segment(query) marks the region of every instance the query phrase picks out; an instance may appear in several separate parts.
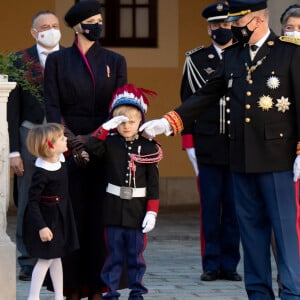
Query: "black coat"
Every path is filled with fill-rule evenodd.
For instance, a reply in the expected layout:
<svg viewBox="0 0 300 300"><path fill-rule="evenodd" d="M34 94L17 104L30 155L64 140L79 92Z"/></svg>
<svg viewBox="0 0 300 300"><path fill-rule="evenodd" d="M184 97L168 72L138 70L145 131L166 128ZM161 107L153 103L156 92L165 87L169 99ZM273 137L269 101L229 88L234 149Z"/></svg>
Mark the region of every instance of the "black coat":
<svg viewBox="0 0 300 300"><path fill-rule="evenodd" d="M45 83L44 87L45 95L47 121L60 123L63 119L66 125L75 135L81 134L89 134L105 122L108 116L108 106L111 101L113 92L119 87L127 83L127 70L125 58L119 54L106 49L100 46L98 41L86 52L86 58L89 63L90 69L84 60L75 43L70 48L66 48L61 51L52 53L48 56L45 68Z"/></svg>
<svg viewBox="0 0 300 300"><path fill-rule="evenodd" d="M129 200L122 199L118 196L107 193L103 203L103 223L106 225L114 225L140 229L147 210L147 200L154 200L159 201L159 175L157 163L136 163L135 183L137 188L146 187L146 197L136 198ZM107 182L119 186L134 186L133 177L130 185L129 157L130 153L137 154L139 146L141 150L140 155L147 155L157 153L156 141L151 141L141 136L133 141L126 141L121 135L117 134L109 137L104 141L91 137L88 144L90 152L104 159L107 178Z"/></svg>
<svg viewBox="0 0 300 300"><path fill-rule="evenodd" d="M222 95L226 94L226 101L230 101L231 110L229 131L230 145L230 165L233 171L248 173L259 172L275 172L292 170L294 160L296 156L296 145L300 138L300 88L299 81L300 71L299 67L300 55L300 48L293 44L281 41L273 32L259 50L254 60L253 65L263 58L262 64L252 73L252 81L246 81L247 71L244 63L251 64L248 48L238 43L226 49L224 55L224 65L217 73L215 77L180 106L176 109L185 124L189 124L203 113L207 107L213 105ZM266 99L264 95L272 98L273 104L268 110L264 110L258 105ZM290 103L288 109L283 112L276 106L278 99ZM269 84L271 78L279 84L275 86Z"/></svg>
<svg viewBox="0 0 300 300"><path fill-rule="evenodd" d="M189 126L186 126L182 134L184 135L189 134L193 134L194 145L198 162L207 164L218 165L228 165L229 161L229 155L228 132L224 131L220 133L220 103L216 102L215 104L206 110L204 114ZM219 56L213 45L206 47L200 47L187 52L187 57L182 80L180 93L182 102L185 102L194 92L191 87L195 88L200 85L205 85L206 81L213 77L217 69L221 63ZM200 77L194 69L194 73L195 77L193 75L189 78L189 66L188 62L190 61L200 74ZM224 130L226 129L226 121L224 115ZM194 79L196 76L198 84ZM223 111L226 111L225 106Z"/></svg>
<svg viewBox="0 0 300 300"><path fill-rule="evenodd" d="M29 198L27 207L25 211L24 220L24 242L28 252L32 257L48 259L61 257L79 248L79 246L74 217L72 208L68 192L68 187L67 172L65 163L60 163L62 164L60 169L52 171L37 167L33 176L31 186L29 190ZM48 242L42 242L39 236L39 230L45 227L49 227L53 234L53 239Z"/></svg>
<svg viewBox="0 0 300 300"><path fill-rule="evenodd" d="M22 89L21 85L17 85L15 89L11 91L8 99L7 108L7 116L10 147L10 152L14 152L16 151L21 152L19 128L24 119L36 124L40 124L43 122L45 115L44 105L28 91ZM38 84L42 86L43 82L43 69L40 64L36 44L30 48L17 52L16 55L21 57L15 63L17 67L22 68L29 61L31 61L28 73L29 78L32 78ZM42 97L42 87L41 90L41 99ZM14 78L10 78L10 80L14 80Z"/></svg>

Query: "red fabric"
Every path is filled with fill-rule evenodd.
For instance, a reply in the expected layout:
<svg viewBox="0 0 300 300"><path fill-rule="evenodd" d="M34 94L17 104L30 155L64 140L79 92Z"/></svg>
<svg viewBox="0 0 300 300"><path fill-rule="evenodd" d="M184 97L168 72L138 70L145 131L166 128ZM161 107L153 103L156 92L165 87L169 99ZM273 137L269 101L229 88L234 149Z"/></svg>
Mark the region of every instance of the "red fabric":
<svg viewBox="0 0 300 300"><path fill-rule="evenodd" d="M296 211L296 224L295 224L298 240L298 248L299 258L300 256L300 211L299 194L299 181L298 179L296 183L295 181L295 193Z"/></svg>
<svg viewBox="0 0 300 300"><path fill-rule="evenodd" d="M109 132L108 130L105 130L102 126L100 127L95 131L93 132L91 136L96 138L100 140L105 140Z"/></svg>
<svg viewBox="0 0 300 300"><path fill-rule="evenodd" d="M152 211L158 213L159 207L159 199L151 199L153 200L148 200L147 205L147 212L150 211Z"/></svg>
<svg viewBox="0 0 300 300"><path fill-rule="evenodd" d="M182 148L183 150L189 148L194 148L194 144L193 135L191 134L184 134L186 135L182 135Z"/></svg>

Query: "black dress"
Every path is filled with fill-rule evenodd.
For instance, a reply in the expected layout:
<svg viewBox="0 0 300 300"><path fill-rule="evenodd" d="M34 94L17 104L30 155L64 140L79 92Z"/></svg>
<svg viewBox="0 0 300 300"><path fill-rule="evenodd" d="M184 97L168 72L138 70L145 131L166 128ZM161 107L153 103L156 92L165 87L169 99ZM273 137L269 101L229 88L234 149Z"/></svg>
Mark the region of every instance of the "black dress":
<svg viewBox="0 0 300 300"><path fill-rule="evenodd" d="M24 240L28 253L33 257L47 259L62 257L71 252L79 248L75 222L72 208L68 193L68 180L66 167L64 162L60 161L55 163L49 163L38 157L35 164L36 168L29 191L29 201L25 211L24 224ZM39 230L45 227L49 227L53 234L53 240L46 242L42 242L39 235Z"/></svg>

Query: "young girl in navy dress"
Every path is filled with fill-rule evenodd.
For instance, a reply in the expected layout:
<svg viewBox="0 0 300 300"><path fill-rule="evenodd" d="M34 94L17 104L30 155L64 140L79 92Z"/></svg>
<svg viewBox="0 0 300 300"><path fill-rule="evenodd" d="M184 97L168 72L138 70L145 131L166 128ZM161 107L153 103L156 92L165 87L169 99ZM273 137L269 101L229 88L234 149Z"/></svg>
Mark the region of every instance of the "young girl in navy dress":
<svg viewBox="0 0 300 300"><path fill-rule="evenodd" d="M158 163L162 158L162 150L158 144L143 137L139 133L139 127L144 121L148 103L145 93L152 95L156 93L129 84L118 89L114 95L110 107L110 119L95 131L89 139L88 145L89 153L103 158L108 182L106 189L106 196L103 202L102 217L105 227L105 236L108 255L101 273L102 279L109 289L108 293L104 295L102 299L119 299L120 294L117 290L119 285L123 265L126 260L128 281L130 291L129 300L142 300L147 290L142 282L146 267L142 254L146 246L146 233L154 229L159 205L159 182Z"/></svg>
<svg viewBox="0 0 300 300"><path fill-rule="evenodd" d="M24 241L29 254L38 259L33 271L29 295L27 300L39 300L39 296L42 284L49 268L55 295L55 300L63 300L63 274L62 270L61 257L79 248L78 241L71 202L69 201L67 172L64 163L64 158L63 154L67 149L67 139L64 135L64 128L61 124L49 123L32 128L29 132L27 139L27 146L29 151L34 155L38 157L35 163L36 168L32 180L31 186L29 190L29 201L25 212L24 223Z"/></svg>

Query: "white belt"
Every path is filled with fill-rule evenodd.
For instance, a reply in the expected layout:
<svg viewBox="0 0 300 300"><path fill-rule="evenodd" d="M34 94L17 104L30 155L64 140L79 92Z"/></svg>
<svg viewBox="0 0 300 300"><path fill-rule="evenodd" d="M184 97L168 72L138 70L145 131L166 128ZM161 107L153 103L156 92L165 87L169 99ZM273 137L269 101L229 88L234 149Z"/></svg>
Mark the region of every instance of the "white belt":
<svg viewBox="0 0 300 300"><path fill-rule="evenodd" d="M106 190L106 192L107 192L114 195L119 196L121 195L121 188L127 188L131 189L133 198L144 197L146 196L146 189L145 187L141 188L136 188L122 187L108 183Z"/></svg>

